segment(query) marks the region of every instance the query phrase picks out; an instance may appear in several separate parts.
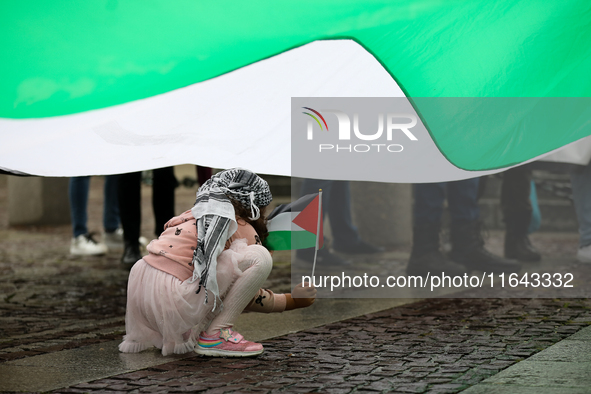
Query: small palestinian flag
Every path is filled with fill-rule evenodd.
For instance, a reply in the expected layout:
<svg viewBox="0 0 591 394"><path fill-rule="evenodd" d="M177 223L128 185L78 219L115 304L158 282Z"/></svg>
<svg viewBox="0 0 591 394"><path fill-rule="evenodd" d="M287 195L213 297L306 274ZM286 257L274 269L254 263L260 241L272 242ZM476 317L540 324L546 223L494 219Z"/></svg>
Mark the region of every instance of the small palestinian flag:
<svg viewBox="0 0 591 394"><path fill-rule="evenodd" d="M322 212L319 216L319 202L321 197L319 193L315 193L304 196L289 204L284 204L275 208L268 217L268 227L269 235L265 242L265 246L270 250L289 250L311 248L316 246L317 238L319 243L319 249L323 246Z"/></svg>

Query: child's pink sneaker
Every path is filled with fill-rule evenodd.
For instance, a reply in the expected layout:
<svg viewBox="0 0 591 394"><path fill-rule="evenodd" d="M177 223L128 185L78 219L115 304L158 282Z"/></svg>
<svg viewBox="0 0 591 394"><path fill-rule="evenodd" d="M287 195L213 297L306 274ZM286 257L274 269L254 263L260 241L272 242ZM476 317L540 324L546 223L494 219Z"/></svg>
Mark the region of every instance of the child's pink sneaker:
<svg viewBox="0 0 591 394"><path fill-rule="evenodd" d="M195 348L196 353L208 356L248 357L249 356L254 356L262 353L264 349L262 344L248 341L240 334L228 328L226 329L222 329L217 337L208 337L206 333L202 332L199 337L198 344Z"/></svg>

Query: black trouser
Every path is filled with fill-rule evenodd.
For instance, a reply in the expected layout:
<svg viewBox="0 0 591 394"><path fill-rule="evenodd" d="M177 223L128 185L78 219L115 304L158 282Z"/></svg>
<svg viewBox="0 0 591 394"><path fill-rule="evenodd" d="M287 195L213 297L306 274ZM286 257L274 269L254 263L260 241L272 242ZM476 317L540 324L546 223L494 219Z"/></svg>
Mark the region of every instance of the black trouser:
<svg viewBox="0 0 591 394"><path fill-rule="evenodd" d="M522 236L527 234L532 215L532 208L530 199L532 172L529 165L523 165L508 170L503 173L503 179L501 191L501 206L503 214L503 218L506 225L506 230L515 235Z"/></svg>
<svg viewBox="0 0 591 394"><path fill-rule="evenodd" d="M140 236L141 220L141 172L121 174L119 180L119 196L120 217L126 243L132 244L137 244ZM155 219L155 235L158 237L163 230L165 223L175 215L175 189L178 184L174 175L174 171L173 167L168 167L153 170L153 187L152 202Z"/></svg>

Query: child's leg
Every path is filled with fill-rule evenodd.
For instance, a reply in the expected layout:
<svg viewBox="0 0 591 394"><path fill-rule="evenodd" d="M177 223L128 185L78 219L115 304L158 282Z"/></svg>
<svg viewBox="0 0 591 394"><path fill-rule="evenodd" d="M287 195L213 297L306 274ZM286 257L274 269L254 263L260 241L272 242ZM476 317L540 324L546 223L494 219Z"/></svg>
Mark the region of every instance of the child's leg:
<svg viewBox="0 0 591 394"><path fill-rule="evenodd" d="M236 319L243 311L255 295L267 278L272 268L272 258L270 254L264 247L257 245L253 245L248 247L243 260L238 265L243 272L241 276L235 281L223 302L223 309L221 313L214 318L206 332L208 336L214 336L218 334L219 330L231 327Z"/></svg>

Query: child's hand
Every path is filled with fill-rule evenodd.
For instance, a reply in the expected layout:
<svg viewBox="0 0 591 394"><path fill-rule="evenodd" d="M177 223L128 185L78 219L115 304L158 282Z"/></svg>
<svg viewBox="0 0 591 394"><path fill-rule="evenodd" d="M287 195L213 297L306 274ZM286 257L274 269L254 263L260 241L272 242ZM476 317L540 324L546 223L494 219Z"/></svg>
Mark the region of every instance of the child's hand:
<svg viewBox="0 0 591 394"><path fill-rule="evenodd" d="M296 285L291 294L292 298L295 303L296 308L300 308L307 307L313 304L316 298L317 291L313 285L308 282L304 282L306 283Z"/></svg>

